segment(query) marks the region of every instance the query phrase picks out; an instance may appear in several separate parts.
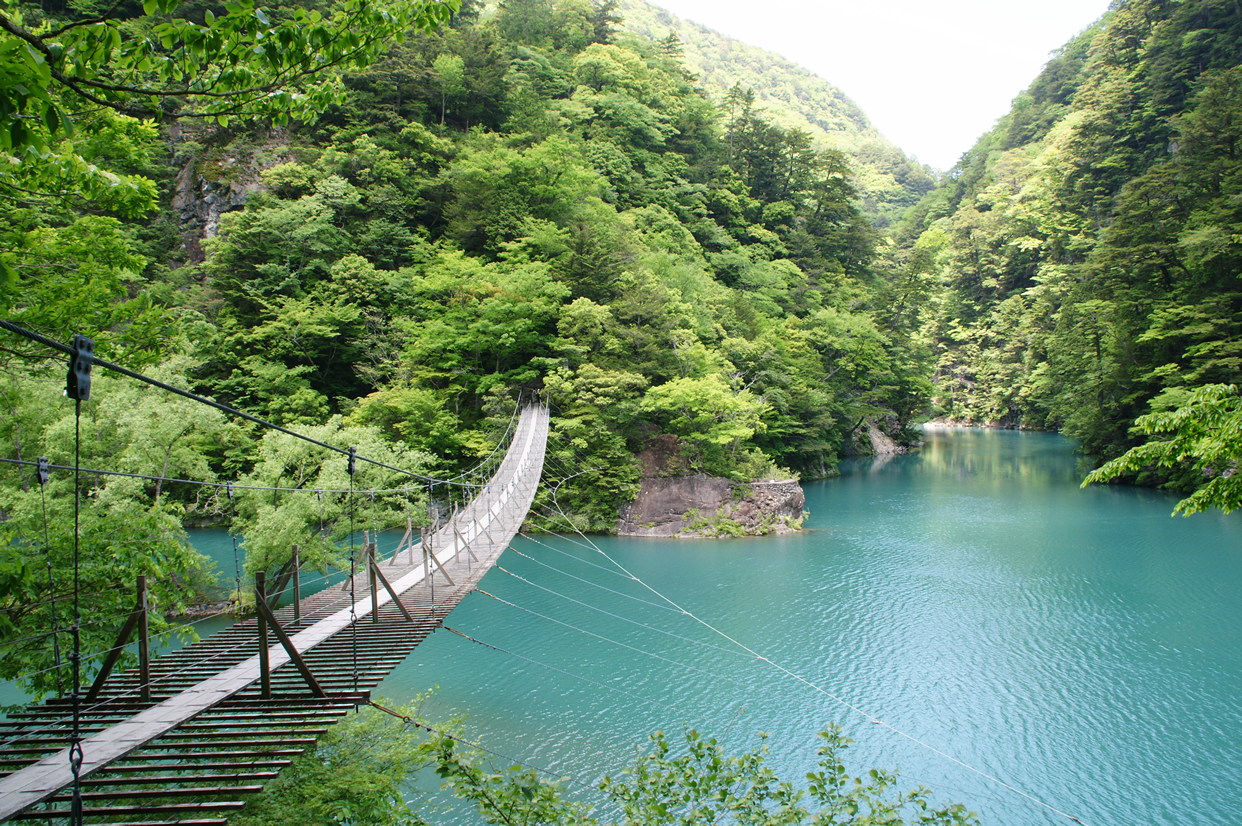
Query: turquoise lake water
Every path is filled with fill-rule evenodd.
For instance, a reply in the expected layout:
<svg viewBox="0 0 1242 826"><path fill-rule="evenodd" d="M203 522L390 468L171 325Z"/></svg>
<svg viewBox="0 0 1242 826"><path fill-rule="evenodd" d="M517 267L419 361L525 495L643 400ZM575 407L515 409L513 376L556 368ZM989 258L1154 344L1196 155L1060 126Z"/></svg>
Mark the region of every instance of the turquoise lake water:
<svg viewBox="0 0 1242 826"><path fill-rule="evenodd" d="M518 540L514 547L559 572L508 551L500 564L549 592L494 569L481 586L506 600L576 628L565 627L474 593L448 618L448 624L519 655L653 702L645 702L439 631L386 680L378 692L399 702L438 685L423 713L436 720L464 713L468 736L499 752L590 784L628 764L648 733L691 726L718 737L733 751L757 745L756 732L770 732L771 764L794 781L815 765L816 732L836 721L856 740L846 759L855 772L874 766L901 771L903 785L922 784L981 813L984 823L1020 826L1070 821L877 724L875 718L1089 824L1234 824L1242 816L1242 520L1218 514L1170 518L1175 498L1148 490L1077 487L1081 476L1070 443L1054 435L1005 431L928 430L926 447L916 455L848 464L839 479L807 484L808 531L787 537L719 541L593 540L648 585L709 623L821 688L866 711L867 717L749 657L691 617L651 604L662 601L639 583L619 576L596 549L568 540ZM439 795L440 822L476 822ZM598 802L598 794L575 785L572 797ZM622 618L687 638L683 640L625 622Z"/></svg>
<svg viewBox="0 0 1242 826"><path fill-rule="evenodd" d="M635 747L657 728L675 735L686 725L720 738L733 753L758 745L757 732L769 732L770 765L795 782L815 765L816 732L835 721L856 741L846 762L858 774L873 766L901 771L902 786L927 785L942 800L963 801L989 824L1021 826L1070 822L1030 800L878 724L874 718L1088 824L1242 824L1242 514L1170 518L1176 498L1150 489L1078 488L1081 471L1070 442L1051 434L974 430L928 430L926 447L914 455L846 463L840 478L807 484L808 530L791 536L717 541L518 539L500 565L485 577L481 587L541 617L473 593L448 618L447 624L512 653L493 651L441 630L430 637L382 684L376 694L400 703L437 686L422 712L433 721L465 714L466 736L508 757L575 779L570 796L601 804L593 784L632 762ZM225 531L196 530L191 537L216 562L226 584L233 577L233 543ZM480 819L440 791L424 802L434 823L474 824ZM810 682L818 691L745 654L696 620L670 608L660 595ZM204 636L231 621L220 617L199 624ZM603 552L633 572L642 582L620 575ZM381 551L397 544L398 532L381 535ZM434 791L438 781L424 777L417 785Z"/></svg>

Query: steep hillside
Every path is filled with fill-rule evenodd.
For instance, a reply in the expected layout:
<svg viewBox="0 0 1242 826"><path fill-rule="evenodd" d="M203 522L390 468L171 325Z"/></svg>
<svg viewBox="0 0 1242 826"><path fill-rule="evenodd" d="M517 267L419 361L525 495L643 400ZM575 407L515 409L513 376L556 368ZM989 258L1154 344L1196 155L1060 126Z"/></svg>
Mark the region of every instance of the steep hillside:
<svg viewBox="0 0 1242 826"><path fill-rule="evenodd" d="M1233 0L1128 0L1065 46L995 128L966 155L941 187L923 200L902 229L911 271L938 293L938 317L929 329L938 353L936 404L940 413L956 420L1061 428L1095 457L1112 457L1146 438L1130 431L1136 416L1179 406L1201 385L1237 381L1242 351L1242 9Z"/></svg>
<svg viewBox="0 0 1242 826"><path fill-rule="evenodd" d="M681 42L686 65L712 100L720 104L735 85L752 90L766 117L785 128L806 130L820 146L844 151L854 162L854 183L859 188L863 211L878 227L885 227L935 186L930 169L908 158L876 130L860 107L831 83L781 56L744 43L687 20L645 0L619 0L624 29L648 40L661 41L674 33Z"/></svg>
<svg viewBox="0 0 1242 826"><path fill-rule="evenodd" d="M448 473L490 453L519 392L540 392L556 406L554 459L593 468L562 486L557 503L587 526L608 530L637 489L637 454L655 437L676 437L685 471L745 480L796 473L825 476L870 421L899 433L927 403L926 363L899 285L891 284L841 151L815 148L808 134L774 124L758 106L741 104L727 117L705 97L675 49L617 31L611 2L508 0L497 6L469 3L439 32L415 32L340 78L349 95L305 123L173 121L163 133L125 121L100 124L99 161L139 181L142 199L124 214L100 217L107 206L16 193L0 203L0 261L17 273L14 289L1 294L0 315L62 340L83 329L98 338L101 357L155 364L174 351L189 356L161 367L179 381L284 425L322 429L325 439L368 439L404 453L403 461ZM264 461L266 446L212 421L177 472L211 477L285 471ZM7 375L14 406L0 433L13 452L50 451L44 384L31 385L25 361ZM245 518L285 520L284 547L316 534L319 515L275 502Z"/></svg>

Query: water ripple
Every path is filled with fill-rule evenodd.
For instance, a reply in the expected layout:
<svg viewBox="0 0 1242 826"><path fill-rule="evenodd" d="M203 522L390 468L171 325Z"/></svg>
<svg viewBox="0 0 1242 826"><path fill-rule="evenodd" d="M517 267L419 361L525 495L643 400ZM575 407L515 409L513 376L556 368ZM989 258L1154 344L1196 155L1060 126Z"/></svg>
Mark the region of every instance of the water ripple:
<svg viewBox="0 0 1242 826"><path fill-rule="evenodd" d="M738 640L887 723L1091 824L1230 824L1242 821L1242 602L1242 522L1218 515L1170 520L1172 499L1158 492L1117 489L1077 490L1076 458L1062 439L1044 434L935 431L922 454L848 468L840 479L806 485L813 530L781 539L702 542L599 540L601 546L648 583ZM588 780L622 767L655 728L676 733L684 723L719 736L734 750L757 745L755 732L768 731L773 767L793 779L814 765L815 733L835 721L857 742L847 763L857 772L873 765L900 770L906 784L923 784L982 813L985 823L1019 826L1065 822L1061 818L852 711L763 663L638 628L491 573L483 586L539 613L726 678L731 682L622 649L474 595L451 616L453 625L533 659L677 708L677 713L436 633L379 688L399 700L437 683L441 688L427 711L441 718L465 712L470 733L505 754ZM713 645L731 645L692 619L595 589L513 555L504 566L540 585L645 624ZM522 552L624 593L659 602L642 587L532 544ZM451 806L444 823L477 823L470 813ZM559 547L587 561L607 562L568 542Z"/></svg>

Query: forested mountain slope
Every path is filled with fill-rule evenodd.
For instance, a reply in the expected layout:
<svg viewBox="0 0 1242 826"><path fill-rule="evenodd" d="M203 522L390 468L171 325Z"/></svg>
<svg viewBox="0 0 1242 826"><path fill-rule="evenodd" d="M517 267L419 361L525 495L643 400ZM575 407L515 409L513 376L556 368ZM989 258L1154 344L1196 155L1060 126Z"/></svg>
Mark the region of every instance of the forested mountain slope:
<svg viewBox="0 0 1242 826"><path fill-rule="evenodd" d="M927 331L937 351L935 412L957 420L1061 428L1094 457L1112 457L1144 438L1129 431L1137 415L1181 405L1196 386L1238 379L1242 313L1242 7L1231 0L1125 0L1059 51L1007 115L965 155L942 186L923 200L901 229L909 270L936 290L936 318Z"/></svg>
<svg viewBox="0 0 1242 826"><path fill-rule="evenodd" d="M704 94L675 48L619 32L616 6L608 0L507 0L494 8L468 2L437 32L414 31L337 74L344 98L328 82L304 121L230 115L193 116L208 104L171 93L146 124L124 114L149 100L140 96L85 117L72 137L55 118L24 120L14 139L43 141L77 170L102 169L112 186L62 176L63 197L11 176L14 168L44 175L46 161L9 165L0 181L0 255L7 266L2 316L62 341L79 332L96 337L101 356L139 367L340 446L358 444L400 466L448 473L490 453L519 392L541 391L555 407L553 460L588 470L562 487L558 503L586 527L608 531L637 488L637 453L658 434L677 436L684 470L746 479L791 472L828 474L864 422L880 420L896 434L919 415L927 399L925 351L915 336L918 316L876 249L876 235L858 208L848 158L774 122L744 98L725 113ZM152 513L164 527L183 520L227 517L248 533L249 567L278 569L294 542L333 551L316 537L343 531L341 500L243 496L235 503L165 479L252 479L262 485L339 489L344 481L334 461L209 413L193 414L153 393L134 397L107 383L84 408L91 421L91 464L155 476L153 481L93 479L90 519ZM0 428L8 456L67 459L72 420L58 399L63 367L35 347L3 351L5 415ZM35 537L40 510L29 471L10 471L0 494L7 536ZM316 18L297 6L268 10L293 44ZM49 31L78 13L27 5L23 24ZM205 28L236 18L254 30L247 6L201 16ZM155 22L136 12L116 36L141 38ZM59 514L73 501L59 486L47 502ZM137 77L163 64L135 58ZM360 484L392 488L400 480L375 478Z"/></svg>
<svg viewBox="0 0 1242 826"><path fill-rule="evenodd" d="M771 121L787 129L807 130L821 147L843 151L852 161L853 182L858 189L863 211L877 226L884 227L898 219L904 210L933 188L935 182L928 168L911 159L878 132L861 109L838 88L808 70L776 54L755 47L679 17L647 0L618 0L625 30L654 41L663 41L671 35L679 40L686 65L712 100L723 104L734 88L753 91L756 103Z"/></svg>

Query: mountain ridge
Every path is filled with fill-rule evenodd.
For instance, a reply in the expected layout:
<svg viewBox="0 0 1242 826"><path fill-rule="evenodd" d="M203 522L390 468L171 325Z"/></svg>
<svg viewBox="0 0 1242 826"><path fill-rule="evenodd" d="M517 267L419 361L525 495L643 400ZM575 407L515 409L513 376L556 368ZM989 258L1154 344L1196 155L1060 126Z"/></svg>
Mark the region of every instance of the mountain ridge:
<svg viewBox="0 0 1242 826"><path fill-rule="evenodd" d="M934 170L906 154L877 130L861 107L830 81L778 54L751 45L684 18L646 0L619 0L623 32L657 42L674 33L682 43L684 65L714 102L719 103L735 84L752 90L766 117L780 126L808 131L820 148L843 151L854 163L854 179L862 209L880 230L898 221L902 213L936 185Z"/></svg>

